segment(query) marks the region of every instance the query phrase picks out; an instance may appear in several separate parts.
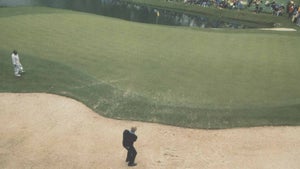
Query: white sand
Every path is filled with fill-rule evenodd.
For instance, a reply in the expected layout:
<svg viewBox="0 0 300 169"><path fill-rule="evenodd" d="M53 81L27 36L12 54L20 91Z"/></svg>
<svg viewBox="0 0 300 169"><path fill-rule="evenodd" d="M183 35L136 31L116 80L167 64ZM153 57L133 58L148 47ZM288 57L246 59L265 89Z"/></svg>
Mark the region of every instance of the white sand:
<svg viewBox="0 0 300 169"><path fill-rule="evenodd" d="M290 28L262 28L259 30L263 30L274 31L298 31L296 29Z"/></svg>
<svg viewBox="0 0 300 169"><path fill-rule="evenodd" d="M72 99L49 94L20 94L0 93L0 169L91 169L95 168L102 169L126 169L125 157L126 153L121 144L123 130L132 126L137 126L138 139L135 145L138 152L136 169L300 169L300 127L265 127L241 129L215 130L209 130L187 129L156 124L115 120L104 118L95 113L84 105Z"/></svg>

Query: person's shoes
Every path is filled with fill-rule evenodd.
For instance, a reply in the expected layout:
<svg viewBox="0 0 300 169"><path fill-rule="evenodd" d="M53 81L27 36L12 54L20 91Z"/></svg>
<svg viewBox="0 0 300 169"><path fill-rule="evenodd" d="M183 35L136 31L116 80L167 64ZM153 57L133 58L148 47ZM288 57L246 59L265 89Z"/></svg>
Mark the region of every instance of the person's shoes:
<svg viewBox="0 0 300 169"><path fill-rule="evenodd" d="M130 164L129 162L128 166L136 166L137 164L136 163L132 163Z"/></svg>
<svg viewBox="0 0 300 169"><path fill-rule="evenodd" d="M19 74L15 74L16 77L20 77L22 75Z"/></svg>

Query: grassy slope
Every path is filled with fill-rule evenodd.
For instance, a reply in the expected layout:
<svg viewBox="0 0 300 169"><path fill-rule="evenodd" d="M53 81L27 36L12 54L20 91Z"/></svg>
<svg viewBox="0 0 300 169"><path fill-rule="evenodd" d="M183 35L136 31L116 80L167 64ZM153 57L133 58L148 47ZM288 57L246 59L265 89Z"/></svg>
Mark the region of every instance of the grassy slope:
<svg viewBox="0 0 300 169"><path fill-rule="evenodd" d="M299 58L295 50L299 37L299 33L279 33L250 30L200 30L132 23L120 20L82 13L44 8L30 8L0 8L0 39L1 75L0 92L46 92L62 94L75 98L83 102L96 111L109 117L157 122L188 127L209 128L221 128L264 125L299 125L300 117L299 113L300 92L298 75L300 71ZM9 54L15 48L19 50L27 74L21 79L15 79L12 75Z"/></svg>
<svg viewBox="0 0 300 169"><path fill-rule="evenodd" d="M238 20L241 22L245 22L251 25L251 22L255 28L258 25L266 27L271 27L275 24L280 27L292 27L296 29L300 29L296 25L291 23L290 19L287 19L287 16L277 17L271 15L269 7L262 5L263 9L263 13L257 14L254 11L255 7L253 4L250 8L246 8L240 11L228 9L219 9L213 6L208 8L200 7L202 6L196 5L184 4L183 1L176 1L156 0L122 0L126 1L155 7L159 9L168 9L178 11L183 11L186 13L199 14L203 14L212 18L219 18L223 20L227 19L231 19ZM275 2L285 4L287 1L281 0ZM299 0L294 3L298 4Z"/></svg>

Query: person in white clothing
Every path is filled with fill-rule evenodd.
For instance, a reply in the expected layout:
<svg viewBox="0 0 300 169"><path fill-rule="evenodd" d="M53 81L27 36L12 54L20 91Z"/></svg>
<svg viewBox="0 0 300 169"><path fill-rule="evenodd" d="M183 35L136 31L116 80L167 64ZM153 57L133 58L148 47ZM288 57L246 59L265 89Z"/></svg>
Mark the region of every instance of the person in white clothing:
<svg viewBox="0 0 300 169"><path fill-rule="evenodd" d="M12 61L14 68L14 72L15 76L19 77L21 76L20 73L24 73L23 67L20 61L19 56L16 50L15 49L12 53L11 58L12 56Z"/></svg>

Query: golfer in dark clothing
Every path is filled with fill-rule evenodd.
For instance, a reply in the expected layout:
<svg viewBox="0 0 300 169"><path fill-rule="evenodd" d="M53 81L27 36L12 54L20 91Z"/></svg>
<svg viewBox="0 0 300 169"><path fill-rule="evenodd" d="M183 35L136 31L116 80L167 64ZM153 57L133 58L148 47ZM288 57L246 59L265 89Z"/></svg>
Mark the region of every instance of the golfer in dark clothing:
<svg viewBox="0 0 300 169"><path fill-rule="evenodd" d="M138 164L134 163L137 152L133 145L136 140L137 140L137 136L135 135L136 127L132 127L130 131L126 129L123 133L123 147L128 151L127 153L126 162L128 162L128 166L135 166Z"/></svg>

